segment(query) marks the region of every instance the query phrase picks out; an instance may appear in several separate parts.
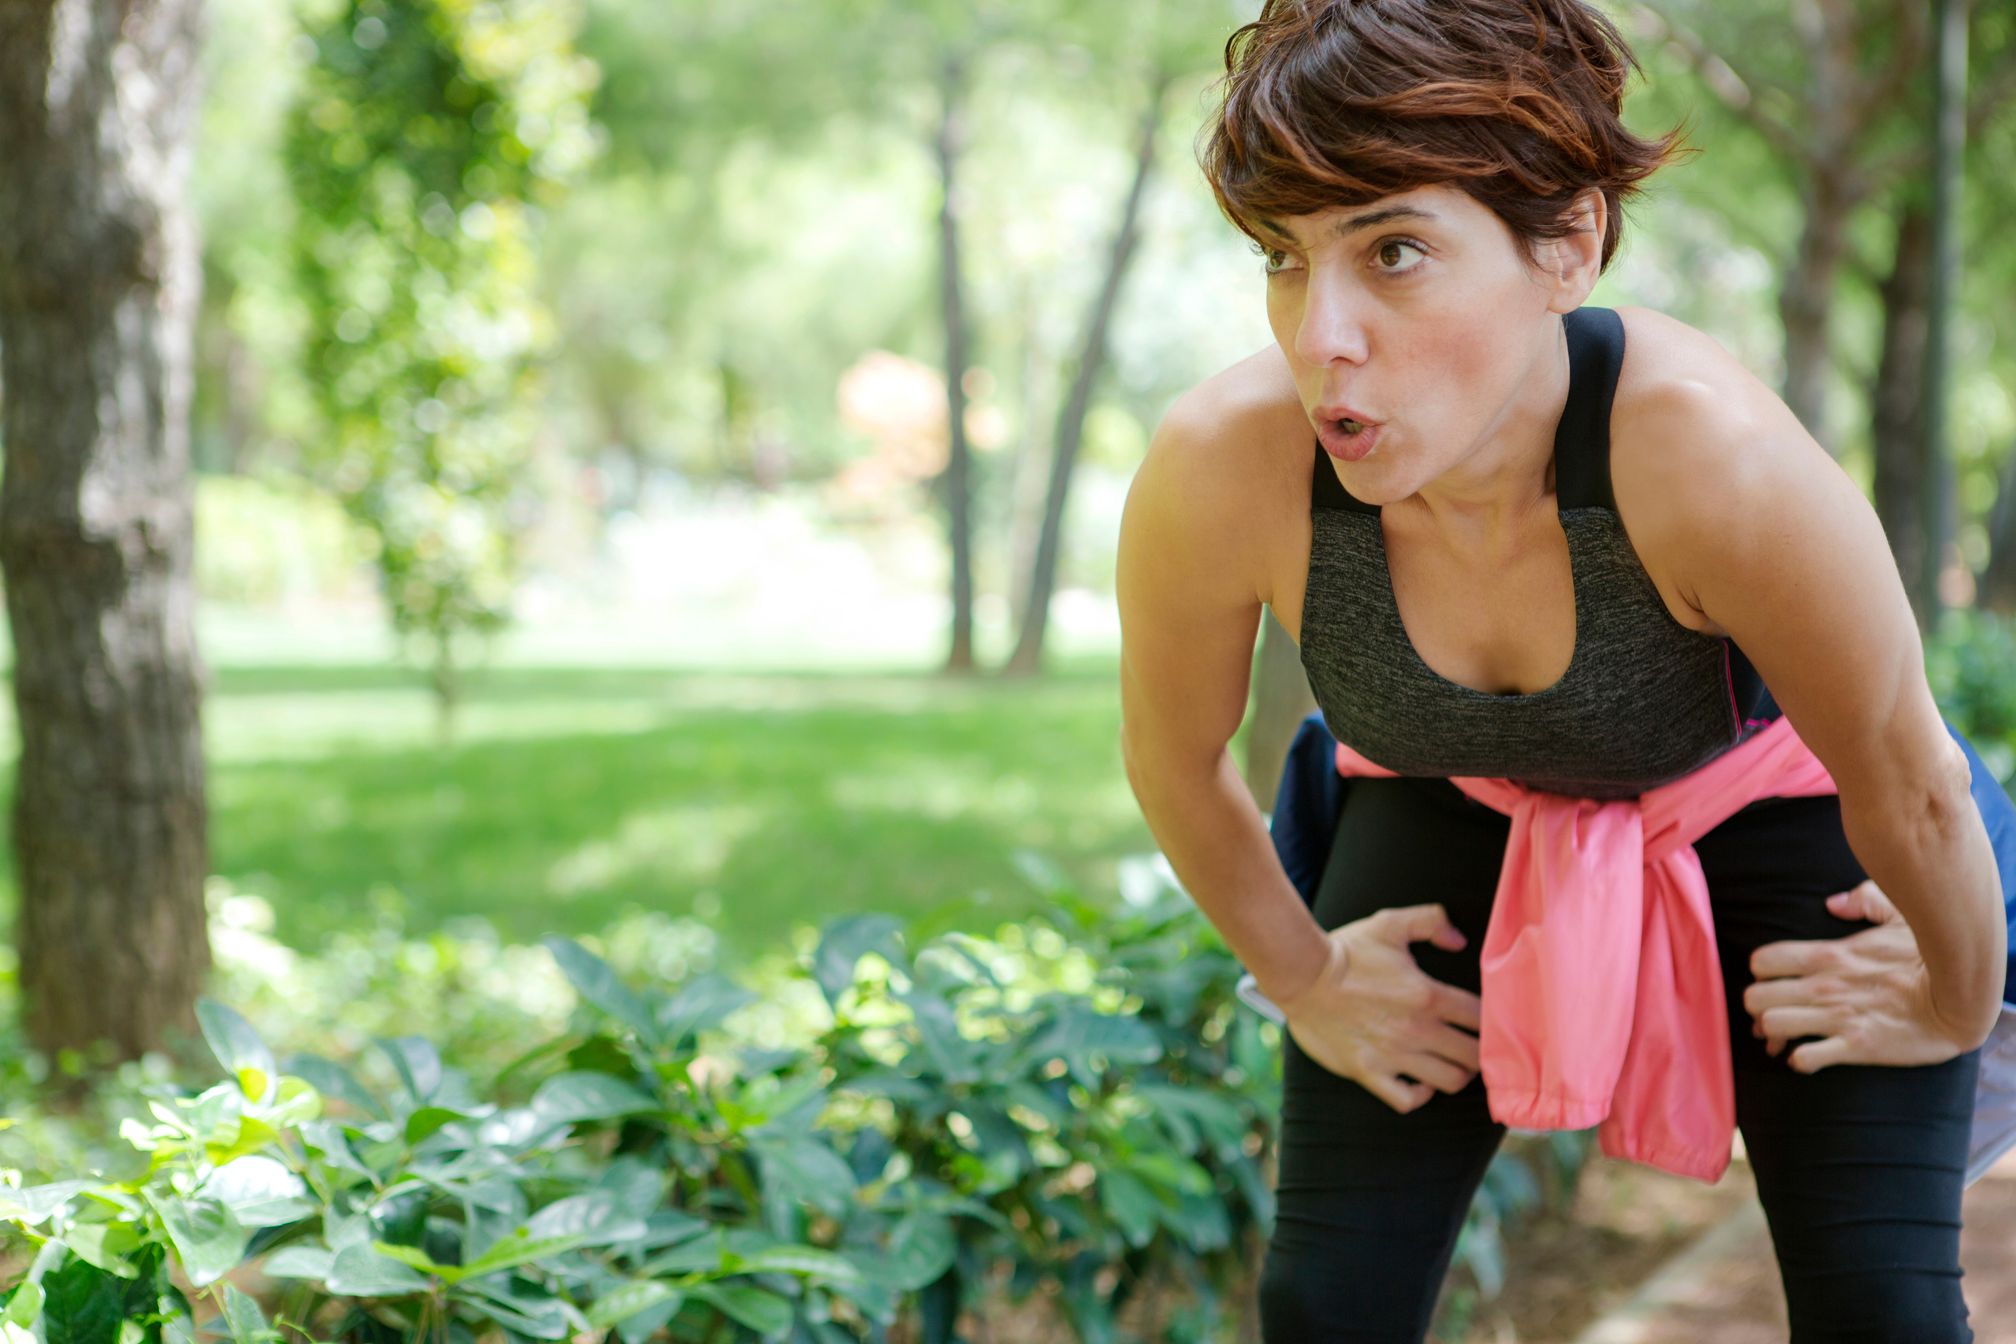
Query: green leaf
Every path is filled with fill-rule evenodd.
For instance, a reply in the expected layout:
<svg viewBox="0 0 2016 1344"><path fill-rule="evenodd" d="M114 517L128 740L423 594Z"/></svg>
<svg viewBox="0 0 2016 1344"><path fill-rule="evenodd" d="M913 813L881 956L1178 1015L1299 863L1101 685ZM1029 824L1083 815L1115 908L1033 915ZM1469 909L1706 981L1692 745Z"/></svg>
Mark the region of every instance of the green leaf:
<svg viewBox="0 0 2016 1344"><path fill-rule="evenodd" d="M428 1101L439 1086L442 1078L442 1065L438 1052L431 1042L417 1035L406 1035L394 1038L373 1037L373 1041L393 1065L411 1099L418 1104Z"/></svg>
<svg viewBox="0 0 2016 1344"><path fill-rule="evenodd" d="M932 1065L946 1081L956 1083L977 1081L981 1075L978 1063L981 1047L979 1043L966 1040L958 1030L955 1010L951 1002L942 996L926 990L898 991L895 996L912 1010L920 1041Z"/></svg>
<svg viewBox="0 0 2016 1344"><path fill-rule="evenodd" d="M221 1065L234 1076L245 1095L255 1101L265 1100L278 1072L272 1052L246 1020L229 1007L208 998L198 998L196 1014L206 1041Z"/></svg>
<svg viewBox="0 0 2016 1344"><path fill-rule="evenodd" d="M815 1134L779 1137L753 1132L745 1137L751 1150L760 1158L764 1182L784 1189L794 1201L805 1203L836 1218L843 1218L853 1204L858 1186L852 1171L844 1159Z"/></svg>
<svg viewBox="0 0 2016 1344"><path fill-rule="evenodd" d="M693 1296L712 1303L734 1320L766 1337L776 1336L789 1329L793 1314L791 1301L760 1285L731 1282L700 1282L690 1286L689 1291Z"/></svg>
<svg viewBox="0 0 2016 1344"><path fill-rule="evenodd" d="M1147 1186L1130 1172L1122 1168L1110 1167L1099 1171L1097 1185L1100 1204L1120 1227L1129 1244L1137 1248L1144 1246L1152 1236L1159 1219L1160 1205Z"/></svg>
<svg viewBox="0 0 2016 1344"><path fill-rule="evenodd" d="M338 1098L364 1115L382 1119L389 1118L389 1114L377 1099L371 1096L343 1066L311 1054L298 1053L289 1056L285 1064L285 1073L299 1077L312 1085L325 1096Z"/></svg>
<svg viewBox="0 0 2016 1344"><path fill-rule="evenodd" d="M664 1045L676 1045L689 1034L711 1029L736 1010L761 998L717 972L708 972L687 981L675 993L659 999L654 1012Z"/></svg>
<svg viewBox="0 0 2016 1344"><path fill-rule="evenodd" d="M74 1195L95 1185L94 1181L77 1179L32 1186L13 1190L0 1187L0 1218L30 1226L37 1225L65 1206Z"/></svg>
<svg viewBox="0 0 2016 1344"><path fill-rule="evenodd" d="M860 957L872 951L907 974L909 966L901 944L902 922L891 916L878 913L861 913L839 916L826 923L813 958L813 974L830 1006L837 1009L841 994L851 986Z"/></svg>
<svg viewBox="0 0 2016 1344"><path fill-rule="evenodd" d="M525 1226L531 1239L577 1237L582 1245L610 1245L635 1241L645 1236L646 1224L644 1218L625 1209L612 1192L592 1191L559 1199L539 1209Z"/></svg>
<svg viewBox="0 0 2016 1344"><path fill-rule="evenodd" d="M598 1329L606 1329L660 1304L671 1303L675 1307L686 1296L682 1291L658 1280L643 1279L629 1281L622 1286L597 1298L585 1313L591 1325Z"/></svg>
<svg viewBox="0 0 2016 1344"><path fill-rule="evenodd" d="M418 1247L389 1242L374 1237L369 1245L381 1254L425 1274L442 1274L444 1270L451 1273L458 1272L457 1267L443 1266L434 1261L425 1251Z"/></svg>
<svg viewBox="0 0 2016 1344"><path fill-rule="evenodd" d="M262 1155L242 1156L214 1169L194 1193L216 1199L229 1208L237 1222L247 1227L275 1226L314 1214L320 1206L309 1198L305 1183L279 1160Z"/></svg>
<svg viewBox="0 0 2016 1344"><path fill-rule="evenodd" d="M202 1289L242 1262L252 1232L239 1222L230 1208L216 1199L198 1196L186 1199L147 1191L147 1196L153 1203L191 1285Z"/></svg>
<svg viewBox="0 0 2016 1344"><path fill-rule="evenodd" d="M24 1280L8 1298L6 1310L0 1319L10 1324L23 1327L32 1326L41 1313L45 1294L41 1284L33 1280Z"/></svg>
<svg viewBox="0 0 2016 1344"><path fill-rule="evenodd" d="M473 1306L510 1331L543 1339L567 1339L577 1324L585 1328L585 1319L564 1300L549 1296L536 1298L499 1284L466 1283L451 1289L451 1297Z"/></svg>
<svg viewBox="0 0 2016 1344"><path fill-rule="evenodd" d="M273 1252L264 1258L260 1265L261 1272L270 1278L295 1278L319 1280L327 1278L335 1253L325 1247L304 1243L287 1246Z"/></svg>
<svg viewBox="0 0 2016 1344"><path fill-rule="evenodd" d="M361 1297L398 1297L426 1291L430 1285L427 1278L410 1267L386 1256L370 1244L350 1244L336 1251L324 1284L333 1295Z"/></svg>
<svg viewBox="0 0 2016 1344"><path fill-rule="evenodd" d="M221 1166L231 1163L239 1158L277 1145L281 1138L279 1131L257 1115L240 1115L228 1133L228 1138L220 1138L214 1141L206 1140L204 1147L205 1155L214 1165Z"/></svg>
<svg viewBox="0 0 2016 1344"><path fill-rule="evenodd" d="M780 1271L809 1275L830 1283L845 1285L857 1284L865 1281L861 1270L849 1257L823 1248L799 1245L781 1245L764 1250L745 1258L739 1266L740 1272L749 1273Z"/></svg>
<svg viewBox="0 0 2016 1344"><path fill-rule="evenodd" d="M587 1239L576 1234L532 1238L526 1228L519 1228L496 1242L475 1260L459 1267L445 1267L439 1272L451 1282L457 1282L537 1260L543 1257L575 1248L587 1243Z"/></svg>
<svg viewBox="0 0 2016 1344"><path fill-rule="evenodd" d="M77 1258L66 1258L64 1263L41 1279L44 1296L41 1315L44 1337L53 1344L116 1344L124 1308L125 1290L122 1280Z"/></svg>
<svg viewBox="0 0 2016 1344"><path fill-rule="evenodd" d="M135 1221L93 1222L73 1222L64 1230L63 1243L78 1257L121 1278L134 1278L137 1272L127 1259L127 1255L142 1243L142 1227Z"/></svg>
<svg viewBox="0 0 2016 1344"><path fill-rule="evenodd" d="M471 1118L466 1112L438 1106L422 1106L411 1113L406 1120L404 1136L408 1145L417 1145L447 1124Z"/></svg>
<svg viewBox="0 0 2016 1344"><path fill-rule="evenodd" d="M660 1026L643 1000L625 985L606 962L573 939L558 935L548 935L540 940L554 957L563 973L584 999L611 1017L633 1029L644 1042L654 1047L660 1044Z"/></svg>
<svg viewBox="0 0 2016 1344"><path fill-rule="evenodd" d="M224 1285L225 1304L224 1318L234 1344L267 1344L280 1338L279 1334L270 1327L256 1301L228 1281Z"/></svg>
<svg viewBox="0 0 2016 1344"><path fill-rule="evenodd" d="M887 1248L880 1256L857 1256L862 1274L871 1282L902 1291L915 1291L938 1279L956 1258L956 1240L950 1220L935 1212L914 1210L903 1215L891 1230Z"/></svg>
<svg viewBox="0 0 2016 1344"><path fill-rule="evenodd" d="M536 1090L530 1105L547 1124L657 1112L662 1109L659 1100L624 1081L603 1073L591 1072L568 1072L549 1078Z"/></svg>

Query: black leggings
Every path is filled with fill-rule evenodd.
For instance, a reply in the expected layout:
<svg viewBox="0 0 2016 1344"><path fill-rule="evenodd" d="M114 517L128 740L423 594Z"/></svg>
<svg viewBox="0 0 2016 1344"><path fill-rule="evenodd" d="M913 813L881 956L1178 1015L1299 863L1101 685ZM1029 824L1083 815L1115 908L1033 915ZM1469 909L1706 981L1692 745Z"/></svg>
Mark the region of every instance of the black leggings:
<svg viewBox="0 0 2016 1344"><path fill-rule="evenodd" d="M1798 1037L1773 1058L1741 1002L1753 950L1772 941L1841 937L1868 925L1834 917L1822 901L1865 878L1842 833L1837 798L1761 799L1696 843L1711 895L1729 1015L1737 1117L1778 1258L1794 1344L1964 1344L1972 1340L1958 1262L1961 1199L1979 1055L1975 1050L1933 1067L1835 1065L1804 1075L1785 1062ZM1266 1344L1414 1344L1424 1338L1468 1207L1506 1129L1489 1116L1481 1074L1456 1094L1440 1092L1408 1115L1309 1058L1285 1030L1277 1211L1260 1285L1260 1315ZM1426 975L1478 993L1479 960L1510 822L1441 779L1354 778L1313 913L1323 928L1337 927L1383 908L1440 901L1468 941L1459 952L1416 941L1410 948Z"/></svg>

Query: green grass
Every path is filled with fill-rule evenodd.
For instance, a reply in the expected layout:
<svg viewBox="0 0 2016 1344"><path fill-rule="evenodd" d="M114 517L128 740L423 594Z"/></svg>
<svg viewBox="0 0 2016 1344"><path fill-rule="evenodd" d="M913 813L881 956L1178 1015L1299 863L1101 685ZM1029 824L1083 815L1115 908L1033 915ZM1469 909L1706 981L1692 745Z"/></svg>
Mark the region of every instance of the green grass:
<svg viewBox="0 0 2016 1344"><path fill-rule="evenodd" d="M436 749L431 703L413 672L365 665L217 666L205 708L213 871L273 901L279 938L299 948L374 918L374 887L400 892L414 933L469 913L489 917L509 939L595 930L629 905L700 916L718 929L730 960L784 943L790 926L850 911L932 912L954 927L984 927L1042 904L1011 858L1020 847L1040 851L1096 897L1113 889L1115 859L1154 848L1119 763L1116 666L1110 656L1071 660L1040 680L951 679L924 674L501 667L474 675L453 747ZM11 805L13 770L0 777L0 800Z"/></svg>

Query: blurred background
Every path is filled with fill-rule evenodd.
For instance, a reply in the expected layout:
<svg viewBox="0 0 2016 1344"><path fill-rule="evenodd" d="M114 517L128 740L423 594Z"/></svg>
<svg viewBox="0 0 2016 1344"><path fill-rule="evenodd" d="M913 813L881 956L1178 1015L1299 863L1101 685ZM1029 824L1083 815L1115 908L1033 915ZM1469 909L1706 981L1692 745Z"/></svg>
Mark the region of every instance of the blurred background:
<svg viewBox="0 0 2016 1344"><path fill-rule="evenodd" d="M186 1033L198 991L225 996L273 1036L342 1052L379 1031L430 1031L480 1061L571 1003L538 939L581 937L639 978L804 958L835 915L892 914L916 937L993 932L1070 894L1116 912L1154 847L1120 765L1113 557L1121 500L1156 420L1178 392L1268 343L1259 259L1217 212L1193 157L1232 29L1258 12L1251 0L766 0L210 0L128 20L85 0L0 32L0 303L6 482L0 529L13 695L0 702L0 796L16 819L0 870L0 910L21 932L0 955L18 1098L94 1060L130 1062ZM2007 781L2016 747L2016 177L2016 7L1865 0L1605 0L1644 65L1625 112L1642 135L1685 121L1702 153L1655 176L1592 303L1652 305L1712 334L1780 393L1877 503L1920 616L1940 701ZM1263 806L1301 687L1291 657L1262 667L1240 750ZM12 1160L66 1151L45 1127Z"/></svg>

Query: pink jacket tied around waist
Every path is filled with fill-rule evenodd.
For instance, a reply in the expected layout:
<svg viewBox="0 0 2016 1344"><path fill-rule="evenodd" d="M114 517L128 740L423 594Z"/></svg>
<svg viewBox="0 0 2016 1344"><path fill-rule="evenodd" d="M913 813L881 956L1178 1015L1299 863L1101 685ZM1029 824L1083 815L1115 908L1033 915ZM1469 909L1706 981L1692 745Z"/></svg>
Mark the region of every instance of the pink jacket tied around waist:
<svg viewBox="0 0 2016 1344"><path fill-rule="evenodd" d="M1598 1125L1602 1152L1714 1183L1729 1164L1735 1120L1728 1017L1706 883L1693 843L1756 798L1836 794L1834 780L1782 716L1770 726L1689 774L1626 801L1601 801L1538 791L1499 778L1451 777L1465 794L1511 818L1511 829L1481 956L1480 1066L1492 1118L1515 1128L1573 1130ZM1340 742L1336 765L1344 775L1394 776Z"/></svg>

